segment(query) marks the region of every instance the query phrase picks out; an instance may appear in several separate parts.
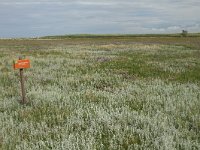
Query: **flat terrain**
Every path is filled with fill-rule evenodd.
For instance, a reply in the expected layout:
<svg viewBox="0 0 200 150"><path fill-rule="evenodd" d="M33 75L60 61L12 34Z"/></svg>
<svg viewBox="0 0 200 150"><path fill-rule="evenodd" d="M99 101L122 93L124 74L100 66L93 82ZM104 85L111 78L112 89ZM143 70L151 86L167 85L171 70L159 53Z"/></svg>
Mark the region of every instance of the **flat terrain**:
<svg viewBox="0 0 200 150"><path fill-rule="evenodd" d="M36 39L5 39L0 40L0 149L6 150L13 149L68 149L72 150L115 149L168 149L195 150L200 149L200 54L200 37L121 37L87 38ZM12 66L13 60L17 59L20 54L31 60L31 68L25 71L26 86L27 98L29 102L25 107L17 102L21 99L20 95L19 70L13 70Z"/></svg>

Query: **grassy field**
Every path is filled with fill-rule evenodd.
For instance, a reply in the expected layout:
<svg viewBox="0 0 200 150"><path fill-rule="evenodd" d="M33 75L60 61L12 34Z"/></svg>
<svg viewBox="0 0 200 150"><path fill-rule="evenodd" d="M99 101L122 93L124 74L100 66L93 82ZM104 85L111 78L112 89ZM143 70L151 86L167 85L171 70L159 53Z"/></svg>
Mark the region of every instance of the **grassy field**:
<svg viewBox="0 0 200 150"><path fill-rule="evenodd" d="M53 39L26 39L0 40L0 149L5 150L52 149L63 150L68 149L81 150L132 149L159 149L171 150L175 149L186 150L196 150L200 149L200 58L200 37L124 37L82 38ZM12 61L17 59L19 55L25 56L31 60L31 68L25 71L28 104L24 106L20 105L18 101L21 99L20 95L19 72L12 69Z"/></svg>

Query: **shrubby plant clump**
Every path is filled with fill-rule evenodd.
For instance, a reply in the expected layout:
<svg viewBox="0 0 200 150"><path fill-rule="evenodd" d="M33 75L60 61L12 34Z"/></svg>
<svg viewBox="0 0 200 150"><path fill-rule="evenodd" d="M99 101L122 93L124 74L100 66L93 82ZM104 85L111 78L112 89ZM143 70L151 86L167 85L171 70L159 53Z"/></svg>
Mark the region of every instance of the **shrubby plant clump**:
<svg viewBox="0 0 200 150"><path fill-rule="evenodd" d="M114 44L101 43L89 45L85 44L77 45L66 45L61 42L49 40L50 44L43 41L38 44L37 40L30 45L22 40L22 46L16 45L0 47L0 149L81 149L85 150L102 149L188 149L200 149L200 83L200 61L199 59L200 53L199 49L170 45L146 44L126 44L120 43ZM15 58L20 54L25 55L30 58L32 68L25 71L26 78L27 96L29 102L25 107L19 104L20 97L19 80L18 71L14 71L11 67L12 61L10 58Z"/></svg>

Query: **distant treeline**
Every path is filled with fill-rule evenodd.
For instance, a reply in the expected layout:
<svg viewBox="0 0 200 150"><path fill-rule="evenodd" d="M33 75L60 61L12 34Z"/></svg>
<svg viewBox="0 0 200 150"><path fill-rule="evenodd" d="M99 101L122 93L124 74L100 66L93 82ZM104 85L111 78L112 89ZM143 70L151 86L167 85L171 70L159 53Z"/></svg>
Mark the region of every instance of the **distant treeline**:
<svg viewBox="0 0 200 150"><path fill-rule="evenodd" d="M49 36L39 37L42 39L57 39L74 38L121 38L142 37L182 37L182 34L180 33L176 33L178 34L82 34L66 35L61 35ZM200 37L200 33L189 33L188 32L187 37Z"/></svg>

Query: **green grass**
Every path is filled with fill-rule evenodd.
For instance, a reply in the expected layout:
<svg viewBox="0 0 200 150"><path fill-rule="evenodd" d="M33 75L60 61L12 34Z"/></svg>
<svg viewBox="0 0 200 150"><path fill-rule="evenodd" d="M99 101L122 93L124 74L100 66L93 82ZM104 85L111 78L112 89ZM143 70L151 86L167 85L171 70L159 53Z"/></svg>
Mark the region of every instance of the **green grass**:
<svg viewBox="0 0 200 150"><path fill-rule="evenodd" d="M0 149L4 150L15 149L104 149L187 149L200 149L200 100L200 86L199 82L200 68L200 50L198 44L199 37L192 37L180 38L174 37L150 38L146 37L124 38L91 38L52 40L37 39L5 40L0 40L0 144ZM23 55L31 60L31 69L25 69L26 89L28 104L23 106L18 101L21 99L20 94L19 71L12 69L12 61L17 59L19 55Z"/></svg>
<svg viewBox="0 0 200 150"><path fill-rule="evenodd" d="M43 39L56 39L73 38L114 38L112 37L117 38L121 38L138 37L182 37L182 33L177 33L175 34L82 34L62 35L46 36L40 38ZM187 36L190 37L199 37L200 35L200 33L188 33Z"/></svg>
<svg viewBox="0 0 200 150"><path fill-rule="evenodd" d="M111 61L100 64L102 68L109 69L113 70L116 73L122 74L126 77L127 76L128 77L132 76L133 77L142 79L143 78L158 79L158 78L163 80L181 82L193 82L195 83L200 81L200 75L199 77L200 71L199 50L187 50L183 47L170 47L163 46L163 49L158 49L157 51L155 48L153 53L150 51L133 51L121 52L119 53L117 58ZM179 71L180 69L184 69L183 71ZM171 67L169 68L164 69L166 68L165 67Z"/></svg>

